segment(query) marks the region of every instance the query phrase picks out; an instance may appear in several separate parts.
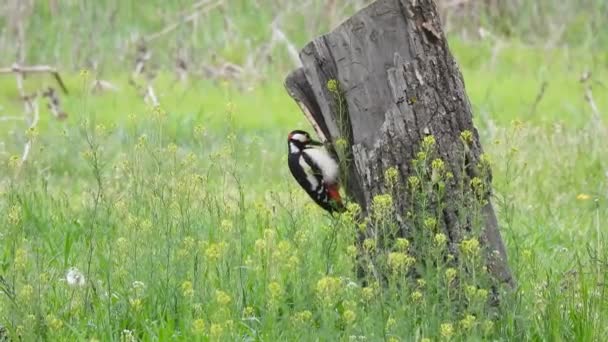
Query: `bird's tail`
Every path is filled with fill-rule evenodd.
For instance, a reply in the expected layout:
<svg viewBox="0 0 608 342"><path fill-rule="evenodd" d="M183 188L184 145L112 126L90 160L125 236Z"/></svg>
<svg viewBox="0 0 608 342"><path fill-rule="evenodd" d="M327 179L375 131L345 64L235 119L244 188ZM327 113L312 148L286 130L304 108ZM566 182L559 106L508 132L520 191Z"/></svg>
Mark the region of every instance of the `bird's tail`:
<svg viewBox="0 0 608 342"><path fill-rule="evenodd" d="M341 196L339 190L339 185L337 184L326 184L326 185L328 196L332 202L333 202L335 211L340 212L344 212L346 209L342 201Z"/></svg>

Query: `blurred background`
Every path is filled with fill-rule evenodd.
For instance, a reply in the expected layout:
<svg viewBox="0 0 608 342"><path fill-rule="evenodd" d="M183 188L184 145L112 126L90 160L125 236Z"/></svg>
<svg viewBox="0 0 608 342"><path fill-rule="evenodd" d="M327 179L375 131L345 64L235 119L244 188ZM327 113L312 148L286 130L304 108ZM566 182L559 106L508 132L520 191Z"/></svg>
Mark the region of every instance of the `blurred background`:
<svg viewBox="0 0 608 342"><path fill-rule="evenodd" d="M372 1L366 0L326 1L314 0L298 1L276 0L182 0L172 1L152 0L144 2L132 0L79 1L75 0L4 0L0 7L0 62L5 65L14 62L52 64L67 70L87 68L103 73L119 70L134 64L139 48L146 47L149 51L150 63L157 69L170 70L182 65L190 74L202 76L226 64L231 64L230 70L224 70L231 78L252 77L265 80L280 76L293 65L293 53L313 37L329 30L360 8ZM604 0L567 0L561 1L539 0L437 0L445 30L451 38L466 41L491 40L492 45L513 41L548 49L564 46L584 48L606 64L605 48L608 44L605 27L608 5Z"/></svg>

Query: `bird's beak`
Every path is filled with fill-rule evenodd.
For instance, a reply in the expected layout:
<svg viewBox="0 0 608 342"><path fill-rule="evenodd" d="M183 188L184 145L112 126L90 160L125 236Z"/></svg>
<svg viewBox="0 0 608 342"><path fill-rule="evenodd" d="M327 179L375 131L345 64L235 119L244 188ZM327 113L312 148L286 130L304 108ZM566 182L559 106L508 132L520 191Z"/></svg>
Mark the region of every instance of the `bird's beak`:
<svg viewBox="0 0 608 342"><path fill-rule="evenodd" d="M323 143L316 141L311 139L308 144L316 146L323 146Z"/></svg>

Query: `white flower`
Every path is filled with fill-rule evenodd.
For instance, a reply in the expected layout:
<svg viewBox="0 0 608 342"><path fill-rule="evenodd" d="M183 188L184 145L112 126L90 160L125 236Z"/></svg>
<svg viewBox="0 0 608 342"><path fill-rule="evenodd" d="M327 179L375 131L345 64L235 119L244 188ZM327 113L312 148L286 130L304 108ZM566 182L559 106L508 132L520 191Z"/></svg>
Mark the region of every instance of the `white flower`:
<svg viewBox="0 0 608 342"><path fill-rule="evenodd" d="M84 286L85 284L85 278L83 274L76 268L75 267L71 267L68 271L66 275L66 279L68 284L71 286Z"/></svg>
<svg viewBox="0 0 608 342"><path fill-rule="evenodd" d="M145 290L145 285L143 282L139 281L134 281L132 284L132 289L136 296L141 296Z"/></svg>

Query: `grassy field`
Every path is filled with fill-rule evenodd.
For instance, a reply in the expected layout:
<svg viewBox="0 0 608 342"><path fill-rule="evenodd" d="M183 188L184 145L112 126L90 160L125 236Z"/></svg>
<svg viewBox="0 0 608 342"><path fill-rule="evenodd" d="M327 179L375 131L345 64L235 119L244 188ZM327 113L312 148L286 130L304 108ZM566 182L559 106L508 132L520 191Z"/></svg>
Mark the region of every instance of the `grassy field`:
<svg viewBox="0 0 608 342"><path fill-rule="evenodd" d="M387 286L378 286L371 277L365 286L355 276L356 225L348 214L334 219L313 204L290 177L286 163L286 134L294 128L310 128L281 85L290 63L281 57L274 72L242 89L240 81L216 81L193 78L182 84L167 66L153 82L161 106L151 107L127 81L129 71L115 65L65 74L70 94L61 98L69 118L58 122L41 102L40 123L31 131L21 118L23 109L13 78L0 78L0 121L0 157L0 316L1 336L31 340L176 340L345 341L534 340L601 341L608 333L608 245L606 238L608 167L607 130L608 90L608 50L592 43L575 46L540 47L518 38L500 38L501 50L494 39L469 41L454 33L449 43L462 69L484 148L492 163L495 206L518 287L513 291L501 291L501 305L488 305L489 288L482 277L453 284L463 268L438 263L414 283L397 270L410 263L407 242L402 241L388 257L394 271ZM98 75L118 86L118 91L90 92L90 84ZM53 83L41 75L26 79L27 91ZM34 61L54 54L41 48L57 46L55 51L73 51L57 42L42 46ZM441 255L441 238L436 235L429 237L429 255ZM26 164L19 159L28 140L34 141ZM244 18L234 24L244 32L253 21ZM585 95L588 86L599 112L595 113ZM410 261L423 269L427 260ZM587 71L591 76L585 83L579 80ZM297 44L309 39L303 32ZM116 35L131 32L126 26ZM58 52L58 60L70 59Z"/></svg>

